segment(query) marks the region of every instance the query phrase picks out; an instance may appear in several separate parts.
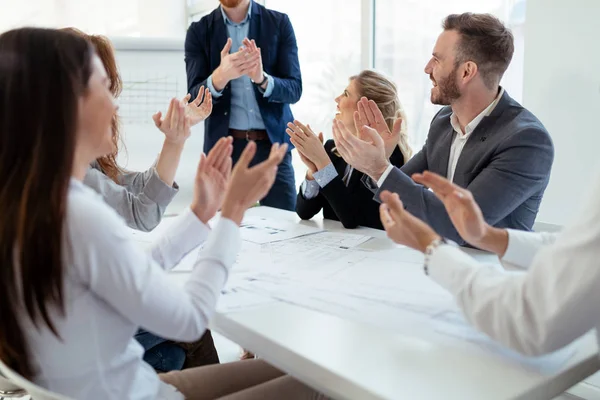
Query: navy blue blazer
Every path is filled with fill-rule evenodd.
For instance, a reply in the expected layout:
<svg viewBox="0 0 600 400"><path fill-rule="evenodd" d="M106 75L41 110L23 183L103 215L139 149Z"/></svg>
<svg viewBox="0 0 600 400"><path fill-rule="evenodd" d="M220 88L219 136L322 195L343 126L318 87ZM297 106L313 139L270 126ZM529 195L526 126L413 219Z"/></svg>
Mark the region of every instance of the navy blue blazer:
<svg viewBox="0 0 600 400"><path fill-rule="evenodd" d="M254 39L261 50L263 70L275 79L275 85L271 95L266 99L254 84L254 91L266 129L271 142L287 143L292 147L288 136L285 132L287 123L293 121L290 105L298 101L302 93L302 85L296 40L293 28L287 15L282 13L267 9L254 1L251 10L249 33L249 39ZM199 21L192 23L187 32L185 43L185 56L188 91L194 99L197 95L199 87L206 84L206 80L220 64L220 54L227 41L227 30L220 9L218 8ZM205 138L204 147L206 153L220 138L228 135L231 97L231 85L227 84L223 91L223 95L217 99L213 97L213 110L211 116L205 120Z"/></svg>

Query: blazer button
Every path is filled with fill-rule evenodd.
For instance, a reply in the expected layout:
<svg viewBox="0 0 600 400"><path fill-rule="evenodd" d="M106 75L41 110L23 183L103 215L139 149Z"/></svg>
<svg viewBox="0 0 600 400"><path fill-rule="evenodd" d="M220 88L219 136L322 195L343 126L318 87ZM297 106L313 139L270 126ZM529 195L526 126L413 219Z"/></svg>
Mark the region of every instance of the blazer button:
<svg viewBox="0 0 600 400"><path fill-rule="evenodd" d="M225 117L228 113L227 110L226 112L224 112Z"/></svg>

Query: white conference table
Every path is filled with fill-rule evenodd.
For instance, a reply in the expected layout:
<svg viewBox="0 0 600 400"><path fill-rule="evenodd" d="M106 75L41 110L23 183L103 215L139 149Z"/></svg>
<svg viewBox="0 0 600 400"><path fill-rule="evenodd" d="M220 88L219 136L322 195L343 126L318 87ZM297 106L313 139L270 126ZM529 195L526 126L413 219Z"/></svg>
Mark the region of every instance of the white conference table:
<svg viewBox="0 0 600 400"><path fill-rule="evenodd" d="M255 353L268 362L316 389L336 399L488 399L551 399L600 369L595 338L589 335L583 339L575 354L561 370L546 374L532 371L512 359L463 351L461 347L385 331L372 326L318 312L290 304L278 302L266 304L250 310L216 314L211 323L211 329ZM271 217L322 227L335 231L344 231L340 223L328 220L302 221L294 213L266 207L258 207L248 210L247 215ZM379 238L367 242L362 246L376 250L393 247L383 231L366 228L351 231ZM482 256L482 252L472 251L473 256Z"/></svg>

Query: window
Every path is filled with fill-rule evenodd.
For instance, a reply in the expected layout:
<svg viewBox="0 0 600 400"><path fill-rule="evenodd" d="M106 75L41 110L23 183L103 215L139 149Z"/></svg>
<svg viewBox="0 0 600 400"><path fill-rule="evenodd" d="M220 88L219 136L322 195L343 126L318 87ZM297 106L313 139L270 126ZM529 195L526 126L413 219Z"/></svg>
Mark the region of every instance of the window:
<svg viewBox="0 0 600 400"><path fill-rule="evenodd" d="M170 37L183 38L186 30L186 9L184 1L175 2L170 0L106 0L102 1L92 0L29 0L25 1L12 1L10 7L10 12L0 13L0 32L18 27L27 26L62 27L73 26L88 33L101 34L112 36L156 37Z"/></svg>
<svg viewBox="0 0 600 400"><path fill-rule="evenodd" d="M523 42L523 26L525 18L525 0L375 0L375 68L391 76L398 86L400 99L407 113L409 133L414 150L418 151L425 142L432 117L439 108L431 104L429 96L431 85L429 77L422 71L430 57L435 41L441 30L441 24L444 17L452 13L471 12L489 12L497 16L511 27L515 36L515 53L511 65L505 75L502 84L513 97L519 101L522 96Z"/></svg>
<svg viewBox="0 0 600 400"><path fill-rule="evenodd" d="M349 77L359 72L361 68L360 44L361 40L361 0L306 0L300 1L278 0L265 0L265 7L288 14L294 29L298 45L303 84L303 92L301 100L292 107L294 117L306 124L310 123L315 132L322 131L326 138L331 138L331 124L336 111L335 99L347 85ZM300 184L304 178L306 168L294 150L294 166L296 173L296 184Z"/></svg>

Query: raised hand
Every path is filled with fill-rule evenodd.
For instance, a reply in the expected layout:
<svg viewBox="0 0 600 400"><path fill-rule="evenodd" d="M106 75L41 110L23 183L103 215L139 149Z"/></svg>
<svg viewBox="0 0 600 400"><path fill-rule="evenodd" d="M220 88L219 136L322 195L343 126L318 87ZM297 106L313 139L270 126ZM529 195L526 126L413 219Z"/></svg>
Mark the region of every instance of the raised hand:
<svg viewBox="0 0 600 400"><path fill-rule="evenodd" d="M243 41L243 45L247 48L245 49L250 52L250 54L258 54L258 62L255 67L245 74L254 82L259 83L263 82L264 78L264 74L261 54L261 50L257 46L254 39L250 40L246 37Z"/></svg>
<svg viewBox="0 0 600 400"><path fill-rule="evenodd" d="M219 140L211 150L207 156L202 154L195 178L194 195L193 201L191 205L191 209L203 223L207 223L216 213L220 209L222 205L231 172L232 162L231 156L233 148L231 136Z"/></svg>
<svg viewBox="0 0 600 400"><path fill-rule="evenodd" d="M189 93L182 101L185 107L185 114L189 119L191 127L206 119L212 113L212 95L209 89L201 86L198 92L196 99L190 102L191 96Z"/></svg>
<svg viewBox="0 0 600 400"><path fill-rule="evenodd" d="M402 118L397 118L394 122L393 129L390 131L381 111L373 100L369 100L365 97L362 97L357 104L358 110L358 118L355 119L355 123L357 131L363 126L367 126L376 130L383 140L387 158L390 158L396 146L398 145L402 127Z"/></svg>
<svg viewBox="0 0 600 400"><path fill-rule="evenodd" d="M212 78L213 85L216 90L220 91L226 86L228 82L232 80L248 74L252 71L254 71L261 62L260 57L260 52L255 52L248 49L243 49L232 54L228 54L231 49L232 41L229 37L221 53L221 63L213 73Z"/></svg>
<svg viewBox="0 0 600 400"><path fill-rule="evenodd" d="M388 236L391 239L396 243L405 245L419 251L424 252L429 244L439 237L428 225L405 210L398 194L387 191L383 191L380 195L382 202L380 206L380 218Z"/></svg>
<svg viewBox="0 0 600 400"><path fill-rule="evenodd" d="M153 115L152 117L156 127L165 134L165 141L171 144L182 146L190 135L190 119L186 116L184 106L178 99L172 98L166 115L163 120L161 111Z"/></svg>
<svg viewBox="0 0 600 400"><path fill-rule="evenodd" d="M360 126L359 135L367 140L365 140L357 137L346 127L342 121L333 120L333 135L337 150L345 161L356 169L370 176L376 182L390 164L386 156L384 142L376 130L367 126ZM358 113L354 113L355 123L357 123Z"/></svg>
<svg viewBox="0 0 600 400"><path fill-rule="evenodd" d="M414 174L412 177L414 181L432 189L434 193L443 203L453 224L462 238L467 242L476 247L502 255L506 250L508 243L508 235L505 230L492 227L485 220L481 210L470 191L454 184L447 179L437 174L427 171L422 174Z"/></svg>
<svg viewBox="0 0 600 400"><path fill-rule="evenodd" d="M306 159L309 163L305 162L311 171L311 166L314 166L312 173L322 169L332 162L331 161L323 145L323 133L316 135L309 125L305 125L295 119L293 123L288 123L287 126L286 132L290 137L290 141L296 148L302 158Z"/></svg>
<svg viewBox="0 0 600 400"><path fill-rule="evenodd" d="M278 166L283 159L287 151L287 144L280 145L277 143L273 144L270 154L268 159L252 167L248 167L256 152L256 142L249 142L246 146L235 166L229 183L223 204L221 216L230 219L239 225L242 221L245 210L256 202L265 197L275 180Z"/></svg>

